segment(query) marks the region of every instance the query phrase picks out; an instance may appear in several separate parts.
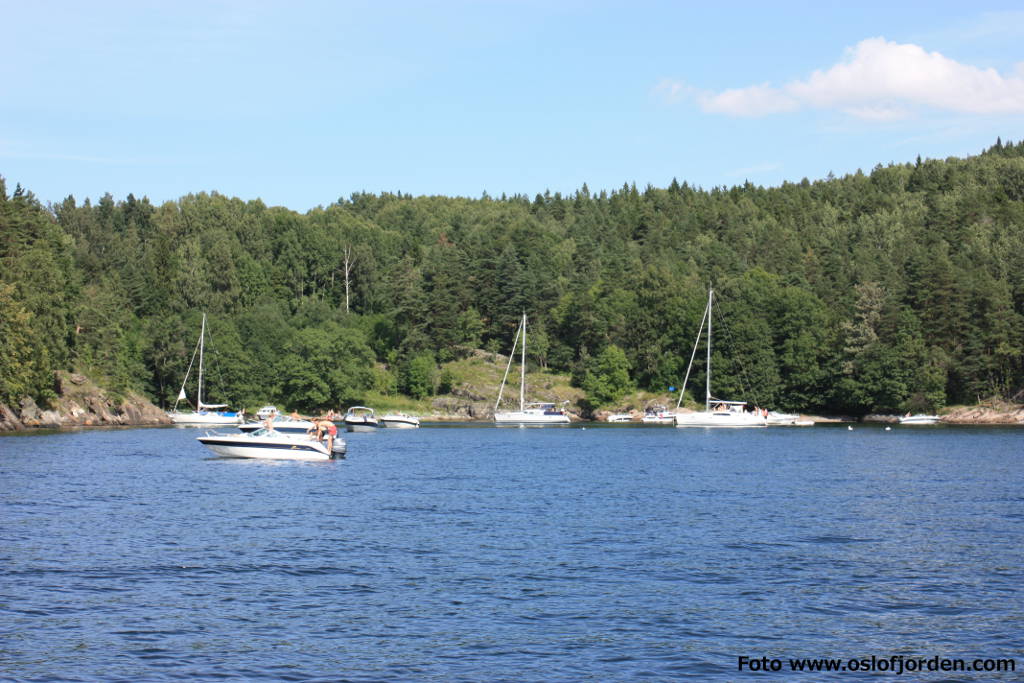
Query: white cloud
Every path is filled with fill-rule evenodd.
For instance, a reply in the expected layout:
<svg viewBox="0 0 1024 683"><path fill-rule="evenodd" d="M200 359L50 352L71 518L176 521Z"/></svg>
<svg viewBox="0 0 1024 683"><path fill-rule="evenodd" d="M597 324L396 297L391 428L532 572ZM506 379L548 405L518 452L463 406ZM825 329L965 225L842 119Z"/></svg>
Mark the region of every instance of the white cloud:
<svg viewBox="0 0 1024 683"><path fill-rule="evenodd" d="M727 90L716 95L700 94L697 99L702 109L712 113L721 113L736 116L754 116L798 110L800 102L786 93L767 84L740 89Z"/></svg>
<svg viewBox="0 0 1024 683"><path fill-rule="evenodd" d="M805 80L792 82L780 87L763 84L713 93L696 94L696 99L704 111L735 116L756 116L793 111L806 107L839 110L865 120L888 120L910 116L915 109L924 107L970 114L1024 114L1024 78L1019 67L1013 75L1003 76L993 69L984 69L959 63L936 52L928 52L916 45L891 42L881 38L870 38L848 50L840 62L826 70L816 70Z"/></svg>

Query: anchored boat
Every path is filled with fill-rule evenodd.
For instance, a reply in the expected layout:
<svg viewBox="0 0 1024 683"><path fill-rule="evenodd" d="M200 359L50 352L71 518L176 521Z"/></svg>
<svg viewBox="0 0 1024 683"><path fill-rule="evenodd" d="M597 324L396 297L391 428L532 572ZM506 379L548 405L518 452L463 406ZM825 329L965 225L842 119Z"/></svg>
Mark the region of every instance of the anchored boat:
<svg viewBox="0 0 1024 683"><path fill-rule="evenodd" d="M311 436L284 433L270 429L261 428L247 433L224 434L213 432L197 438L197 440L216 454L223 457L262 459L295 460L319 460L324 461L343 456L348 446L342 438L335 438L331 450L323 443Z"/></svg>
<svg viewBox="0 0 1024 683"><path fill-rule="evenodd" d="M495 406L494 419L496 424L545 425L568 424L571 420L565 410L550 402L539 402L529 403L525 402L526 390L526 332L527 318L524 312L516 334L509 360ZM516 347L519 343L521 336L521 366L519 410L499 411L502 395L515 354Z"/></svg>

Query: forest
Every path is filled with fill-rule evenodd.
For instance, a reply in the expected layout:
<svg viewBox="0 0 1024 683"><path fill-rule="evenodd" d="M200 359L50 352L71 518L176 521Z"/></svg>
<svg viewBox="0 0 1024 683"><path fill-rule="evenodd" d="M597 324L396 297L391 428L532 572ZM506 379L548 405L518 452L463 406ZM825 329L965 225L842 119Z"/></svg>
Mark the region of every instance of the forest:
<svg viewBox="0 0 1024 683"><path fill-rule="evenodd" d="M0 404L53 398L55 370L85 372L112 391L138 390L163 407L174 402L206 312L217 368L207 376L207 394L239 408L278 403L311 412L359 403L368 392L424 398L446 389L443 365L476 348L507 354L523 310L530 317L530 364L570 375L596 408L635 388L661 392L683 382L710 286L716 290L714 373L716 395L745 398L778 410L857 415L926 410L996 398L1020 400L1024 377L1024 144L998 142L976 156L876 166L870 171L767 188L747 184L706 190L673 180L666 188L626 186L593 194L585 185L568 197L557 193L472 198L358 193L304 213L213 193L191 194L158 206L132 195L43 205L30 190L0 181ZM699 353L689 387L702 401L703 361Z"/></svg>

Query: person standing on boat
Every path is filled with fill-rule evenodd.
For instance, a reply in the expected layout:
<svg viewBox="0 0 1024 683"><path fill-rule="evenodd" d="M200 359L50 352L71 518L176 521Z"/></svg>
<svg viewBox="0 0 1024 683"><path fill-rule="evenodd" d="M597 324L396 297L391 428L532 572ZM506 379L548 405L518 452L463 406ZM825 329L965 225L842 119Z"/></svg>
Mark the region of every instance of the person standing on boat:
<svg viewBox="0 0 1024 683"><path fill-rule="evenodd" d="M326 435L326 446L329 453L333 451L333 445L337 432L337 427L332 421L326 418L322 418L317 423L317 440L322 440Z"/></svg>

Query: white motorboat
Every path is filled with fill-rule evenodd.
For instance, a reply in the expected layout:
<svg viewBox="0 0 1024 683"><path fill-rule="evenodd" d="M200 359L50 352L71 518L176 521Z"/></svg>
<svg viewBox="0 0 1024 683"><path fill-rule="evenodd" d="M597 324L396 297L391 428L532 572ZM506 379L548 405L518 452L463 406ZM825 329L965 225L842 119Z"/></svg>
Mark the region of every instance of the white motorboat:
<svg viewBox="0 0 1024 683"><path fill-rule="evenodd" d="M712 321L713 290L709 290L708 301L694 347L690 362L680 395L679 402L681 403L705 321L707 322L707 353L705 410L691 413L677 413L674 417L675 427L726 427L739 428L768 426L765 413L755 407L752 412L747 410L747 401L728 401L714 398L711 393Z"/></svg>
<svg viewBox="0 0 1024 683"><path fill-rule="evenodd" d="M606 422L611 423L626 423L632 421L632 415L628 413L623 413L621 414L611 414L606 417Z"/></svg>
<svg viewBox="0 0 1024 683"><path fill-rule="evenodd" d="M526 403L526 332L527 316L523 313L520 325L517 331L509 357L508 363L494 408L494 419L496 424L535 425L548 425L567 424L571 421L565 410L550 402L542 402ZM519 409L513 410L499 411L502 395L521 336L521 367Z"/></svg>
<svg viewBox="0 0 1024 683"><path fill-rule="evenodd" d="M243 424L238 428L243 432L253 432L259 429L267 427L266 420L270 419L272 429L279 432L293 434L305 434L316 430L316 424L312 421L285 415L278 414L273 417L258 421L251 422Z"/></svg>
<svg viewBox="0 0 1024 683"><path fill-rule="evenodd" d="M768 426L814 426L814 420L802 418L799 414L792 414L778 413L774 411L769 411L766 419Z"/></svg>
<svg viewBox="0 0 1024 683"><path fill-rule="evenodd" d="M343 439L335 437L331 450L322 442L311 436L284 433L263 428L251 432L227 434L212 432L196 439L216 454L223 457L263 459L294 460L328 460L345 455L347 445Z"/></svg>
<svg viewBox="0 0 1024 683"><path fill-rule="evenodd" d="M379 421L375 416L373 409L365 406L354 406L349 408L344 417L344 421L347 431L352 432L369 432L376 431L379 425Z"/></svg>
<svg viewBox="0 0 1024 683"><path fill-rule="evenodd" d="M203 402L204 353L206 332L206 314L204 313L202 319L201 333L173 409L168 414L173 424L184 426L215 426L236 425L241 423L243 418L241 412L222 410L228 406L224 404L208 404ZM185 387L197 356L199 361L198 366L198 378L196 396L196 407L194 411L178 412L178 406L179 402L187 399Z"/></svg>
<svg viewBox="0 0 1024 683"><path fill-rule="evenodd" d="M649 406L645 411L642 422L646 424L673 424L675 416L675 411L668 410L664 405Z"/></svg>
<svg viewBox="0 0 1024 683"><path fill-rule="evenodd" d="M262 421L268 418L272 418L278 416L279 412L275 405L266 405L257 410L257 418Z"/></svg>
<svg viewBox="0 0 1024 683"><path fill-rule="evenodd" d="M933 425L939 423L941 419L940 416L934 415L927 415L923 414L911 415L909 414L900 418L899 419L899 423L905 425Z"/></svg>
<svg viewBox="0 0 1024 683"><path fill-rule="evenodd" d="M390 413L382 416L379 420L381 426L390 429L414 429L420 426L420 417L407 415L403 413Z"/></svg>

